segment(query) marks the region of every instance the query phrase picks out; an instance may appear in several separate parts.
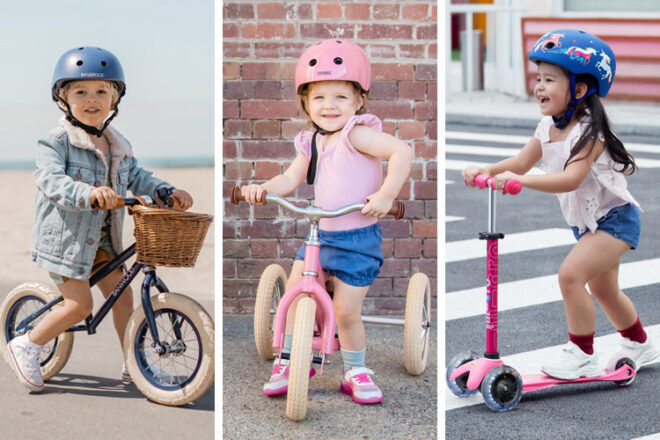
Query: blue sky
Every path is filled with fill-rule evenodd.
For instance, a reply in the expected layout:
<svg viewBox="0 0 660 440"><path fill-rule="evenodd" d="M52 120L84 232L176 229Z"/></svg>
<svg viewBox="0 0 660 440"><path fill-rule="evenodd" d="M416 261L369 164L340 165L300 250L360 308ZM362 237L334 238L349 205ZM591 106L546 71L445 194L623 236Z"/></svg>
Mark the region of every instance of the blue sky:
<svg viewBox="0 0 660 440"><path fill-rule="evenodd" d="M52 71L60 55L71 48L82 45L97 46L111 51L120 59L126 76L127 92L120 105L120 115L111 123L131 141L137 158L213 157L213 37L213 0L115 0L108 2L73 0L38 0L26 2L5 2L0 9L0 161L33 159L36 140L56 125L61 113L50 99Z"/></svg>

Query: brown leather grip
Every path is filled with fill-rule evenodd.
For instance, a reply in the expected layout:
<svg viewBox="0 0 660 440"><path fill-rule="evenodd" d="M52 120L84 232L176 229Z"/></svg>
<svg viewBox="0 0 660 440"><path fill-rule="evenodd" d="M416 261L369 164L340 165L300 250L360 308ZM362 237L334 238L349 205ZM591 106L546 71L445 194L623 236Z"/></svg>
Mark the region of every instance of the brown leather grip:
<svg viewBox="0 0 660 440"><path fill-rule="evenodd" d="M232 204L237 205L241 201L247 200L243 197L239 186L233 187L231 192L230 199ZM265 189L262 194L262 198L255 203L261 205L266 205L266 197L267 193Z"/></svg>
<svg viewBox="0 0 660 440"><path fill-rule="evenodd" d="M393 215L396 220L398 220L404 217L405 211L405 206L403 202L401 201L395 201L395 202L392 208L388 213L389 215Z"/></svg>
<svg viewBox="0 0 660 440"><path fill-rule="evenodd" d="M123 208L125 206L125 202L123 197L121 195L117 195L117 201L115 205L110 207L100 208L96 202L92 202L92 208L95 209L110 210Z"/></svg>

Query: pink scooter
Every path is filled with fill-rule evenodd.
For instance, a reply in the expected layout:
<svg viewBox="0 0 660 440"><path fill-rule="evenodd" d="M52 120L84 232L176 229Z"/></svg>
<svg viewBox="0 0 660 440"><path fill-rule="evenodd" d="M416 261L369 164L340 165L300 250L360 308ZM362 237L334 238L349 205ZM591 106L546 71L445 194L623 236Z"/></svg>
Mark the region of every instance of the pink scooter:
<svg viewBox="0 0 660 440"><path fill-rule="evenodd" d="M487 406L493 411L500 412L512 410L519 403L523 392L534 391L556 385L603 381L614 381L617 385L624 386L630 384L636 375L634 362L628 358L622 358L618 360L614 371L604 370L600 377L583 377L573 380L563 380L550 377L544 374L538 374L522 376L513 368L505 364L500 358L497 347L497 324L498 240L504 238L504 234L496 232L496 207L494 178L478 174L475 178L475 186L489 189L489 223L488 232L478 234L479 238L487 241L487 277L486 296L487 301L486 324L486 351L482 357L473 351L459 353L451 359L447 368L446 378L448 386L453 393L460 397L470 397L480 390ZM504 193L515 195L521 191L521 183L513 178L506 183Z"/></svg>

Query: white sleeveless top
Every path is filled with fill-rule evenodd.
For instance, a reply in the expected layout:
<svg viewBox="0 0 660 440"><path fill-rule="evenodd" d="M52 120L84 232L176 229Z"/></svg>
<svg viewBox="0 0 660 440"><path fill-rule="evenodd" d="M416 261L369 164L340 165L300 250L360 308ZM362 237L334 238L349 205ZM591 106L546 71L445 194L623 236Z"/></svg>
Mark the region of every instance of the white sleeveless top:
<svg viewBox="0 0 660 440"><path fill-rule="evenodd" d="M557 194L563 216L569 225L578 227L580 234L588 229L595 233L597 226L597 221L613 208L631 203L639 208L639 204L627 189L627 182L624 174L616 170L623 166L613 160L605 148L598 158L592 165L585 178L577 189L570 192ZM541 141L542 151L541 169L547 173L562 172L572 149L588 126L589 120L588 116L584 118L573 127L564 141L558 142L550 142L549 131L554 122L551 116L542 117L533 136ZM603 135L599 133L599 140L604 141Z"/></svg>

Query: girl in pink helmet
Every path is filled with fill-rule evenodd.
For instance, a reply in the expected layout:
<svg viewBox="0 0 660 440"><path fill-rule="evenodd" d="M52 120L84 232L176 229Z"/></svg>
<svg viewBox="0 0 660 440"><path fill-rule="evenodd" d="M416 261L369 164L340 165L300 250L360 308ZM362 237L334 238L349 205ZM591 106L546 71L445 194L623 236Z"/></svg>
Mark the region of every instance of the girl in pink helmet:
<svg viewBox="0 0 660 440"><path fill-rule="evenodd" d="M365 52L357 44L344 40L328 39L312 45L303 52L297 64L295 82L299 107L315 129L299 133L294 140L297 156L284 173L262 184L251 184L241 188L243 196L253 204L262 197L263 191L282 196L292 193L304 180L314 185L315 205L330 211L354 203L366 203L362 211L335 218L321 219L319 237L322 244L320 255L322 266L334 284L334 302L344 367L340 389L358 403L379 403L384 395L371 379L372 371L365 366L365 332L361 317L362 303L384 260L381 251L382 233L378 222L391 208L411 169L412 151L407 144L383 132L381 122L376 116L366 113L365 106L371 83L371 67ZM270 379L264 386L264 394L270 396L286 394L288 386L288 360L276 358ZM287 282L287 289L302 279L303 253L302 247L297 255ZM294 306L289 309L283 352L291 352ZM388 159L387 175L383 181L381 159Z"/></svg>

